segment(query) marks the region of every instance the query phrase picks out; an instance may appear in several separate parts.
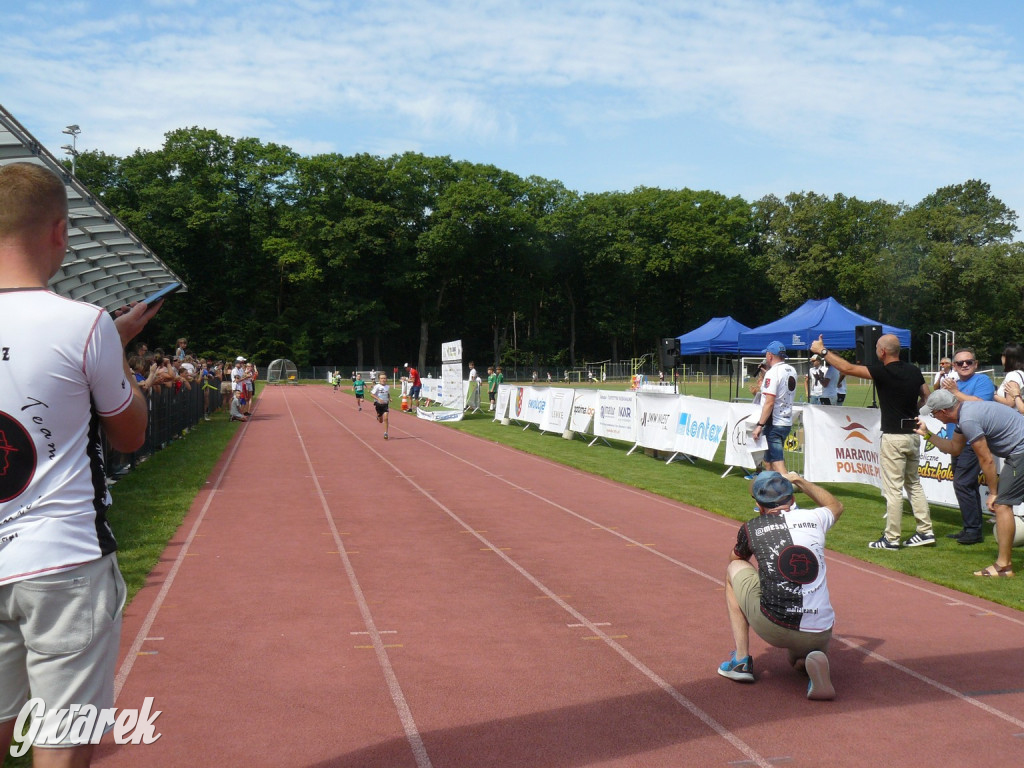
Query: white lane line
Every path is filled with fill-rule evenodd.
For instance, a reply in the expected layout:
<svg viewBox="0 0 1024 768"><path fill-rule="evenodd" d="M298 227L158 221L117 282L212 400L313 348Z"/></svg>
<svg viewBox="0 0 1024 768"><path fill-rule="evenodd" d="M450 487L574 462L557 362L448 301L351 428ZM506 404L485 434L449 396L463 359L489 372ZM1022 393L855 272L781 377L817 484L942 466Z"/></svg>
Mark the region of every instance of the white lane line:
<svg viewBox="0 0 1024 768"><path fill-rule="evenodd" d="M882 656L866 647L853 642L843 637L834 635L833 638L838 640L849 648L856 650L875 660L912 677L917 680L935 688L965 703L976 707L991 715L1024 729L1024 721L991 706L974 697L956 690L938 681L921 674L895 661Z"/></svg>
<svg viewBox="0 0 1024 768"><path fill-rule="evenodd" d="M248 421L243 424L220 473L211 488L206 500L160 589L117 673L114 682L114 696L115 702L128 679L136 658L140 655L141 648L174 582L176 576L194 540L199 536L198 531L212 502L233 462L234 457L249 427Z"/></svg>
<svg viewBox="0 0 1024 768"><path fill-rule="evenodd" d="M359 583L318 478L290 404L289 398L286 394L284 399L298 439L326 518L338 548L338 552L379 663L417 765L421 768L431 768L432 764L421 736L390 660L380 632L377 628L367 601Z"/></svg>
<svg viewBox="0 0 1024 768"><path fill-rule="evenodd" d="M612 637L574 608L467 523L370 444L361 438L326 410L320 408L384 463L393 469L398 477L402 478L471 535L475 537L542 593L609 647L695 717L728 742L760 768L771 768L771 763L762 757L751 747L670 684L621 645Z"/></svg>
<svg viewBox="0 0 1024 768"><path fill-rule="evenodd" d="M661 496L653 492L639 489L586 472L545 457L528 454L501 444L483 440L489 446L543 464L553 464L565 472L586 478L590 481L614 487L629 494L639 496L652 503L670 507L710 522L721 524L735 529L740 522L711 513L689 504ZM962 606L990 614L1010 623L1024 626L1024 618L1008 613L998 613L970 601L939 592L933 588L917 583L898 571L879 573L859 564L847 555L842 558L832 558L831 564L852 569L937 598L953 606ZM457 454L453 454L424 440L428 447L453 457L473 467L485 475L505 482L504 476L495 474L481 466L473 464ZM597 524L595 528L614 533L616 529ZM476 435L462 433L467 439L482 440ZM652 554L661 556L673 563L678 564L655 550L650 550ZM723 580L711 579L724 587ZM587 518L568 511L583 520Z"/></svg>
<svg viewBox="0 0 1024 768"><path fill-rule="evenodd" d="M475 469L486 476L494 478L551 506L624 540L692 573L724 587L724 581L664 554L566 507L466 459L424 440L426 445ZM863 647L839 635L832 635L835 639L894 669L904 673L925 684L1005 721L1024 727L1024 721L942 683L919 673L895 661ZM984 612L1014 624L1024 625L1024 620L1013 616L995 613L984 607L965 600L960 600L921 585L884 573L879 573L853 563L833 558L832 564L842 565L874 577L893 582L938 598L946 603ZM616 485L620 489L678 508L682 506L681 502L652 497L651 493ZM590 478L586 473L542 458L526 455L570 472ZM727 520L727 525L736 526L738 522Z"/></svg>

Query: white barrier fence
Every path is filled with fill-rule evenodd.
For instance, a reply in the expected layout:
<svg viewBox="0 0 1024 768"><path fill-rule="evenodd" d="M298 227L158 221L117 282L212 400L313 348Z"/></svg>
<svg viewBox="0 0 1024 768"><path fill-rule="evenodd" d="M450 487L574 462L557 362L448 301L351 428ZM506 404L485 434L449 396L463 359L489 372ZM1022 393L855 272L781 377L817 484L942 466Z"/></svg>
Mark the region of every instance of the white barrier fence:
<svg viewBox="0 0 1024 768"><path fill-rule="evenodd" d="M727 403L693 396L631 391L575 390L567 388L500 385L494 419L536 425L542 432L570 432L600 438L614 439L662 452L713 460L723 439L726 443L725 464L754 470L763 454L763 445L752 444L750 434L760 415L760 407L749 403ZM813 482L861 483L881 487L879 409L807 405L794 407L796 419L803 418L804 475ZM950 456L928 444L922 446L919 472L928 502L956 507ZM929 419L930 430L937 433L944 425ZM1013 508L1016 515L1024 515L1024 504ZM982 485L982 500L988 489Z"/></svg>

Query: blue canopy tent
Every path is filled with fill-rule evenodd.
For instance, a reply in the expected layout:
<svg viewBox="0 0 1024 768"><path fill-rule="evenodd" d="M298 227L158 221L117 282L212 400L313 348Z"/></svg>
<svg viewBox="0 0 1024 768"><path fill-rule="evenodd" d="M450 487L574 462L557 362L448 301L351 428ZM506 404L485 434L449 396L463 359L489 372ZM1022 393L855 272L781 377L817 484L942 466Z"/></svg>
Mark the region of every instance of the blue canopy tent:
<svg viewBox="0 0 1024 768"><path fill-rule="evenodd" d="M785 344L789 351L809 350L810 344L822 334L826 345L830 349L846 350L855 348L855 327L861 325L882 325L883 333L896 335L904 349L910 347L911 331L883 324L852 311L841 304L832 297L820 300L809 300L788 315L778 320L739 334L739 352L746 354L760 354L771 341L778 340Z"/></svg>
<svg viewBox="0 0 1024 768"><path fill-rule="evenodd" d="M677 337L680 355L706 355L717 354L730 356L729 366L730 400L732 399L732 356L738 355L738 337L741 332L749 331L750 328L736 321L732 317L726 316L712 319L699 328ZM711 397L712 376L708 375L708 397Z"/></svg>
<svg viewBox="0 0 1024 768"><path fill-rule="evenodd" d="M677 337L680 355L721 354L735 354L739 351L738 342L738 337L741 332L749 331L752 329L727 316L712 319L699 328Z"/></svg>

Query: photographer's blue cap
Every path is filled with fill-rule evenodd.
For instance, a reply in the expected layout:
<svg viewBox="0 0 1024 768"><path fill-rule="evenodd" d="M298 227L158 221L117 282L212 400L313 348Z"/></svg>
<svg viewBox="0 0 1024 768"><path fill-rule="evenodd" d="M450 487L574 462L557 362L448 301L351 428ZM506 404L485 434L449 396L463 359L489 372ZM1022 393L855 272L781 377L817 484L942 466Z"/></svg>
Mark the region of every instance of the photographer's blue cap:
<svg viewBox="0 0 1024 768"><path fill-rule="evenodd" d="M793 497L793 486L790 480L775 471L764 471L759 474L753 482L751 490L752 497L759 503L768 507L773 507Z"/></svg>
<svg viewBox="0 0 1024 768"><path fill-rule="evenodd" d="M762 354L771 353L775 355L785 357L786 355L786 346L780 341L773 341L764 349L762 350Z"/></svg>

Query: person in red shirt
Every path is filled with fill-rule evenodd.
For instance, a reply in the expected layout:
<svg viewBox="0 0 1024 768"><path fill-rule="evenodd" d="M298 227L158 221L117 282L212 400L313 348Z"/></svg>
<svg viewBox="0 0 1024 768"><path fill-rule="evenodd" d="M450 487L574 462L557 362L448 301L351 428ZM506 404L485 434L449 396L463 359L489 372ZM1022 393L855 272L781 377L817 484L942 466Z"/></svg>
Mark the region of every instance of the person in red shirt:
<svg viewBox="0 0 1024 768"><path fill-rule="evenodd" d="M420 376L416 368L412 367L407 363L404 366L407 372L407 377L411 384L409 395L410 401L415 401L415 407L418 409L419 405L421 388L422 384Z"/></svg>

